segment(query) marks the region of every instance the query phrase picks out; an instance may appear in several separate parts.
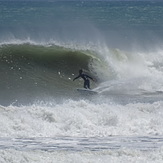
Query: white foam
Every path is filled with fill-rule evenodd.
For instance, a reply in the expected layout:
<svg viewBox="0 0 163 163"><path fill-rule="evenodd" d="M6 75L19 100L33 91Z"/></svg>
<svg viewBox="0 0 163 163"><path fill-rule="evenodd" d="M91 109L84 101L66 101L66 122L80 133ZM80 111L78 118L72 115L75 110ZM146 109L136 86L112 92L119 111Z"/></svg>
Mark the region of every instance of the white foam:
<svg viewBox="0 0 163 163"><path fill-rule="evenodd" d="M136 50L127 52L119 49L111 49L107 47L108 46L104 44L102 45L97 47L96 50L98 56L100 60L101 61L95 60L93 60L93 64L91 64L91 69L92 67L93 71L97 73L97 75L101 81L105 83L105 88L108 82L108 87L110 87L110 83L116 83L114 89L115 89L121 85L121 88L128 87L125 89L131 90L135 90L134 94L135 94L141 90L150 91L148 92L162 91L163 89L163 67L162 60L163 50L158 48L152 51L142 51ZM103 84L101 84L101 87L103 87Z"/></svg>
<svg viewBox="0 0 163 163"><path fill-rule="evenodd" d="M70 100L63 103L64 104L42 105L23 106L19 107L11 106L5 108L1 108L0 121L0 128L1 136L6 137L10 136L15 137L31 137L35 136L37 137L41 136L45 137L49 137L57 135L64 136L71 136L90 137L97 136L104 137L112 135L163 135L163 129L161 129L163 124L162 115L163 117L163 112L162 108L163 104L162 102L146 103L139 103L123 105L111 103L95 103L83 100L77 101Z"/></svg>
<svg viewBox="0 0 163 163"><path fill-rule="evenodd" d="M36 150L37 151L23 151L15 150L9 149L11 150L0 150L0 162L3 163L16 163L20 162L27 163L52 163L50 162L57 163L70 163L74 162L83 163L87 163L91 162L98 163L109 163L107 162L115 163L113 162L119 163L123 162L128 163L134 162L139 163L146 162L151 163L155 162L156 163L162 163L163 151L162 149L155 151L149 151L129 150L125 149L117 150L112 150L96 152L84 151L86 152L74 152L58 151L52 152Z"/></svg>

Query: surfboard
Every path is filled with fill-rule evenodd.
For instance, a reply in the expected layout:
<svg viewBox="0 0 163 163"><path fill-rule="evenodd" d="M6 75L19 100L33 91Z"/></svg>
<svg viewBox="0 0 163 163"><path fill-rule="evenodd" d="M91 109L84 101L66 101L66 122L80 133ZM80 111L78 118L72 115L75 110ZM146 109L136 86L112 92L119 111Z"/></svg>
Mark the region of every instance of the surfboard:
<svg viewBox="0 0 163 163"><path fill-rule="evenodd" d="M93 95L98 94L98 92L88 89L82 88L77 88L77 91L84 94L88 94Z"/></svg>

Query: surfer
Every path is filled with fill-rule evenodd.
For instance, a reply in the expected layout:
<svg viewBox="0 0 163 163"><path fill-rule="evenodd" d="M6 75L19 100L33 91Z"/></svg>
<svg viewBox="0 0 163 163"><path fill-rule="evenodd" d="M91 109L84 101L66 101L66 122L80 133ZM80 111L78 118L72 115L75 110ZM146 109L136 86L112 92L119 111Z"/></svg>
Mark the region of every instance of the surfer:
<svg viewBox="0 0 163 163"><path fill-rule="evenodd" d="M73 81L81 77L84 81L84 88L86 89L90 89L90 80L88 79L90 79L94 81L95 80L91 77L85 74L84 74L82 69L79 70L79 75L73 79Z"/></svg>

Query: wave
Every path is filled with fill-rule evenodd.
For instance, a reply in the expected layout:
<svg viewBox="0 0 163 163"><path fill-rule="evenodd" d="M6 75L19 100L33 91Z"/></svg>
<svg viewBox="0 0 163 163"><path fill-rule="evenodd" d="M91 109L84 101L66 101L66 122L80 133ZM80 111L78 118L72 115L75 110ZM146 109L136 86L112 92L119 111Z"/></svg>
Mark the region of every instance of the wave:
<svg viewBox="0 0 163 163"><path fill-rule="evenodd" d="M0 50L0 71L2 79L0 87L1 89L1 93L2 99L9 99L10 95L11 97L19 95L28 97L32 94L36 97L40 96L41 94L45 96L53 96L57 97L60 94L68 94L72 89L77 82L72 82L72 78L78 74L78 70L82 68L84 70L88 73L93 76L91 68L91 63L94 57L91 51L87 50L76 50L71 48L67 48L62 46L51 45L49 46L41 45L37 45L24 43L22 44L7 44L1 45ZM77 84L81 85L81 81Z"/></svg>
<svg viewBox="0 0 163 163"><path fill-rule="evenodd" d="M96 46L76 46L75 44L71 45L46 44L26 43L22 42L22 43L7 43L0 45L0 73L2 77L0 87L1 91L0 96L2 102L8 103L8 101L12 102L19 99L19 101L26 101L28 99L33 99L51 97L58 98L67 96L72 98L77 95L74 92L76 87L83 87L83 81L79 80L73 82L73 78L78 74L78 70L82 68L87 73L96 79L97 83L91 83L91 87L102 93L108 94L111 92L117 94L127 93L132 94L144 93L145 91L152 92L161 92L163 89L162 83L163 79L162 50L146 52L140 52L136 50L131 52L127 52L119 49L110 49L104 44L100 44Z"/></svg>

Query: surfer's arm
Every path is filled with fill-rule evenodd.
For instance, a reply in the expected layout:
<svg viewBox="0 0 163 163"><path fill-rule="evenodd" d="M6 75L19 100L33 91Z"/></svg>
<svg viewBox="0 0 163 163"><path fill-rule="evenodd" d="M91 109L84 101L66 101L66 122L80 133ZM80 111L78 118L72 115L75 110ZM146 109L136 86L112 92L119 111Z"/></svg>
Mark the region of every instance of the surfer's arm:
<svg viewBox="0 0 163 163"><path fill-rule="evenodd" d="M76 77L73 79L73 81L79 78L80 76L80 75Z"/></svg>

